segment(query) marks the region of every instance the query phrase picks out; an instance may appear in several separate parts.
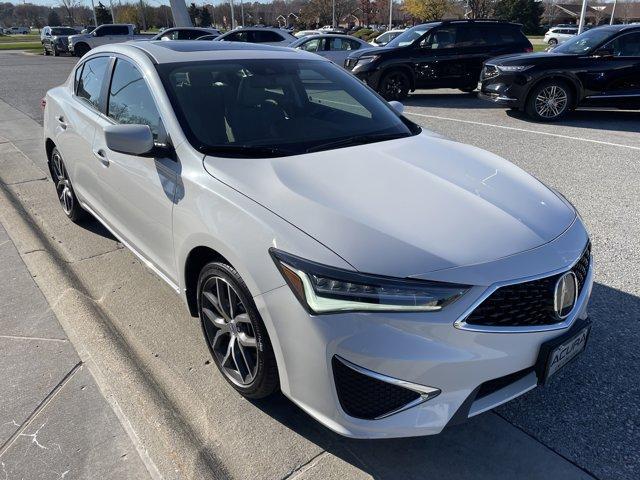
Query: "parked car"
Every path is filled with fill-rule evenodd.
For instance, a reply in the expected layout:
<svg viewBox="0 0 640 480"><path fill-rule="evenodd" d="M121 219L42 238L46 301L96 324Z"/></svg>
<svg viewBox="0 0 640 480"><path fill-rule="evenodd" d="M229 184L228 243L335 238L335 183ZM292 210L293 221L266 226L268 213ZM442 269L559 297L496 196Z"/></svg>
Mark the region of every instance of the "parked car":
<svg viewBox="0 0 640 480"><path fill-rule="evenodd" d="M322 34L320 35L314 35L306 36L295 41L289 45L289 47L307 51L320 55L328 59L341 66L343 65L348 55L352 52L361 49L373 48L369 44L357 38L348 35L332 34Z"/></svg>
<svg viewBox="0 0 640 480"><path fill-rule="evenodd" d="M211 34L209 35L205 35L197 38L196 40L203 41L209 41L214 40L220 36L220 35L215 34Z"/></svg>
<svg viewBox="0 0 640 480"><path fill-rule="evenodd" d="M511 108L523 110L535 120L550 121L559 119L575 108L586 106L629 108L640 108L640 25L615 25L597 27L571 39L549 52L526 55L515 55L493 59L486 62L481 79L481 96L486 99Z"/></svg>
<svg viewBox="0 0 640 480"><path fill-rule="evenodd" d="M387 45L391 40L398 36L406 30L404 29L400 29L398 30L391 30L383 33L371 40L370 44L373 46L378 46L378 47Z"/></svg>
<svg viewBox="0 0 640 480"><path fill-rule="evenodd" d="M578 34L578 27L554 27L547 31L544 37L544 42L551 46L555 46L562 43Z"/></svg>
<svg viewBox="0 0 640 480"><path fill-rule="evenodd" d="M54 27L50 26L43 26L40 32L41 41L48 37L52 36L52 29L61 28L71 28L75 34L79 33L78 30L73 27L55 26Z"/></svg>
<svg viewBox="0 0 640 480"><path fill-rule="evenodd" d="M279 46L287 46L297 39L288 32L277 28L263 27L244 27L242 28L233 30L218 37L213 41L226 41L239 42L260 43Z"/></svg>
<svg viewBox="0 0 640 480"><path fill-rule="evenodd" d="M457 88L466 92L471 92L476 88L484 61L495 56L512 53L532 51L532 46L521 30L521 25L497 21L455 20L449 21L433 22L416 26L407 30L389 42L386 46L370 50L357 51L350 55L345 63L345 67L388 100L400 100L416 89L435 88Z"/></svg>
<svg viewBox="0 0 640 480"><path fill-rule="evenodd" d="M93 48L106 44L126 42L135 39L150 39L149 35L135 35L135 26L131 24L103 24L94 29L91 33L73 35L69 37L69 52L79 57L83 56Z"/></svg>
<svg viewBox="0 0 640 480"><path fill-rule="evenodd" d="M45 151L63 213L76 222L91 213L182 297L192 315L200 318L208 347L221 375L241 394L250 398L265 397L279 389L326 427L349 437L380 438L437 434L446 426L484 412L542 384L584 349L589 330L587 304L594 280L588 234L579 215L566 199L508 161L490 153L431 134L403 116L400 102L388 104L345 70L317 55L261 45L148 41L100 46L75 65L67 83L46 93L44 115Z"/></svg>
<svg viewBox="0 0 640 480"><path fill-rule="evenodd" d="M10 34L14 34L27 35L31 33L31 29L28 27L9 27L11 28L5 30L6 32Z"/></svg>
<svg viewBox="0 0 640 480"><path fill-rule="evenodd" d="M302 30L298 32L293 35L297 38L301 38L305 36L312 35L316 35L321 34L320 30Z"/></svg>
<svg viewBox="0 0 640 480"><path fill-rule="evenodd" d="M50 55L57 56L63 53L69 53L68 42L69 36L78 34L76 29L69 27L45 27L43 31L46 29L44 36L41 42L43 46L44 55Z"/></svg>
<svg viewBox="0 0 640 480"><path fill-rule="evenodd" d="M150 38L153 40L195 40L206 35L209 36L211 35L220 36L221 32L214 28L190 27L176 27L167 29Z"/></svg>

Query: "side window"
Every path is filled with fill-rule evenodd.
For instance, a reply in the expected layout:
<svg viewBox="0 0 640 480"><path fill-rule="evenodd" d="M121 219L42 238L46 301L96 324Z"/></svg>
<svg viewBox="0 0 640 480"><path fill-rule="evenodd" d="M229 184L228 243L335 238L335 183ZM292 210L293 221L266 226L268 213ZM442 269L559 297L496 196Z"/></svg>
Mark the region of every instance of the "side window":
<svg viewBox="0 0 640 480"><path fill-rule="evenodd" d="M243 31L239 31L241 32L235 32L225 37L224 40L229 41L249 42L248 35L249 32Z"/></svg>
<svg viewBox="0 0 640 480"><path fill-rule="evenodd" d="M149 125L155 137L159 132L160 117L149 89L141 73L130 62L118 59L115 66L109 91L108 116L117 122L123 124L140 124Z"/></svg>
<svg viewBox="0 0 640 480"><path fill-rule="evenodd" d="M361 46L361 44L356 41L352 40L348 40L348 43L349 41L351 48L349 49L354 50L358 50Z"/></svg>
<svg viewBox="0 0 640 480"><path fill-rule="evenodd" d="M349 40L340 38L331 38L330 43L330 50L335 51L351 50L351 43Z"/></svg>
<svg viewBox="0 0 640 480"><path fill-rule="evenodd" d="M439 28L435 30L424 38L421 43L421 47L429 49L438 50L456 47L457 37L457 26L450 26Z"/></svg>
<svg viewBox="0 0 640 480"><path fill-rule="evenodd" d="M183 31L179 31L178 38L180 40L189 40L196 39L203 36L204 35L206 35L206 33L198 30L181 30Z"/></svg>
<svg viewBox="0 0 640 480"><path fill-rule="evenodd" d="M488 44L487 37L483 28L483 25L467 24L469 25L461 25L458 29L457 47L471 47L484 46Z"/></svg>
<svg viewBox="0 0 640 480"><path fill-rule="evenodd" d="M77 87L77 96L88 102L96 108L100 109L102 103L100 98L103 82L109 62L109 57L99 57L88 60L84 64Z"/></svg>
<svg viewBox="0 0 640 480"><path fill-rule="evenodd" d="M173 31L171 31L164 34L159 38L163 39L172 40L176 40L178 37L179 31L175 30Z"/></svg>
<svg viewBox="0 0 640 480"><path fill-rule="evenodd" d="M316 52L320 50L320 46L323 40L319 38L315 38L308 41L302 44L299 48L306 51L311 52Z"/></svg>
<svg viewBox="0 0 640 480"><path fill-rule="evenodd" d="M611 48L614 56L629 57L640 57L640 32L638 33L630 33L619 37L610 42L607 46Z"/></svg>
<svg viewBox="0 0 640 480"><path fill-rule="evenodd" d="M256 43L279 42L283 40L281 36L275 32L266 30L264 31L253 31L253 37L252 41Z"/></svg>

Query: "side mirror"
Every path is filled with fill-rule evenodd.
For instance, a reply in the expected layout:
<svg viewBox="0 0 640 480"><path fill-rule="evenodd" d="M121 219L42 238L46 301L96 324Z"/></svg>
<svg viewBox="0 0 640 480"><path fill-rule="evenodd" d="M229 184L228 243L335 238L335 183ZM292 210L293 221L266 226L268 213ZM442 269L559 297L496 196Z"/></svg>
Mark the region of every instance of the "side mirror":
<svg viewBox="0 0 640 480"><path fill-rule="evenodd" d="M150 153L154 148L154 139L149 125L127 124L129 125L108 125L104 127L104 133L107 147L111 150L120 153L141 156Z"/></svg>
<svg viewBox="0 0 640 480"><path fill-rule="evenodd" d="M404 111L404 106L401 102L395 101L390 101L389 104L397 114L402 115Z"/></svg>
<svg viewBox="0 0 640 480"><path fill-rule="evenodd" d="M603 58L609 58L614 56L614 51L612 50L614 49L609 46L605 46L600 48L594 52L594 57Z"/></svg>

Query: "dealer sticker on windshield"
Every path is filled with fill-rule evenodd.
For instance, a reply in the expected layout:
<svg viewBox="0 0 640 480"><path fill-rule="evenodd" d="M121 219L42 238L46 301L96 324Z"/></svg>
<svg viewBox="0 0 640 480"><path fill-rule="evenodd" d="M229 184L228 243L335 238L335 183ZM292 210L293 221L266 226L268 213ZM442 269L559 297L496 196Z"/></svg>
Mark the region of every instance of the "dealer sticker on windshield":
<svg viewBox="0 0 640 480"><path fill-rule="evenodd" d="M551 351L548 358L546 377L547 379L553 375L568 363L585 349L590 328L588 325L566 341L561 344Z"/></svg>

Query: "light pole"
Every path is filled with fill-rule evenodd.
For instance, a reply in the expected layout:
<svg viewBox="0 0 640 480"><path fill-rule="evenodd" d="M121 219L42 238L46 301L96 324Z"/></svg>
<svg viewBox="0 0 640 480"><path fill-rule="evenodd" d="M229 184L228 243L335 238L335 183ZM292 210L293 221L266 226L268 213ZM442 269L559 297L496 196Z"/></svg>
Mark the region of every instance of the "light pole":
<svg viewBox="0 0 640 480"><path fill-rule="evenodd" d="M578 31L578 35L582 33L584 29L584 25L585 21L587 4L587 0L583 0L579 25Z"/></svg>
<svg viewBox="0 0 640 480"><path fill-rule="evenodd" d="M94 1L92 0L91 0L93 15L94 19L94 23L97 28L99 26L97 21L97 17L95 9Z"/></svg>
<svg viewBox="0 0 640 480"><path fill-rule="evenodd" d="M332 27L335 28L336 26L336 17L335 4L335 0L333 0L332 3Z"/></svg>
<svg viewBox="0 0 640 480"><path fill-rule="evenodd" d="M389 0L390 5L389 8L389 17L388 30L389 32L392 28L392 23L393 5L393 0Z"/></svg>
<svg viewBox="0 0 640 480"><path fill-rule="evenodd" d="M235 27L235 20L234 7L233 0L230 0L231 18L231 29L233 30Z"/></svg>
<svg viewBox="0 0 640 480"><path fill-rule="evenodd" d="M193 26L190 17L184 0L170 0L170 4L173 18L173 22L175 27L189 27Z"/></svg>
<svg viewBox="0 0 640 480"><path fill-rule="evenodd" d="M613 25L614 22L615 12L617 4L617 0L614 0L610 21L610 25Z"/></svg>
<svg viewBox="0 0 640 480"><path fill-rule="evenodd" d="M244 7L244 2L243 0L239 0L241 1L241 23L243 27L245 26L245 22Z"/></svg>

